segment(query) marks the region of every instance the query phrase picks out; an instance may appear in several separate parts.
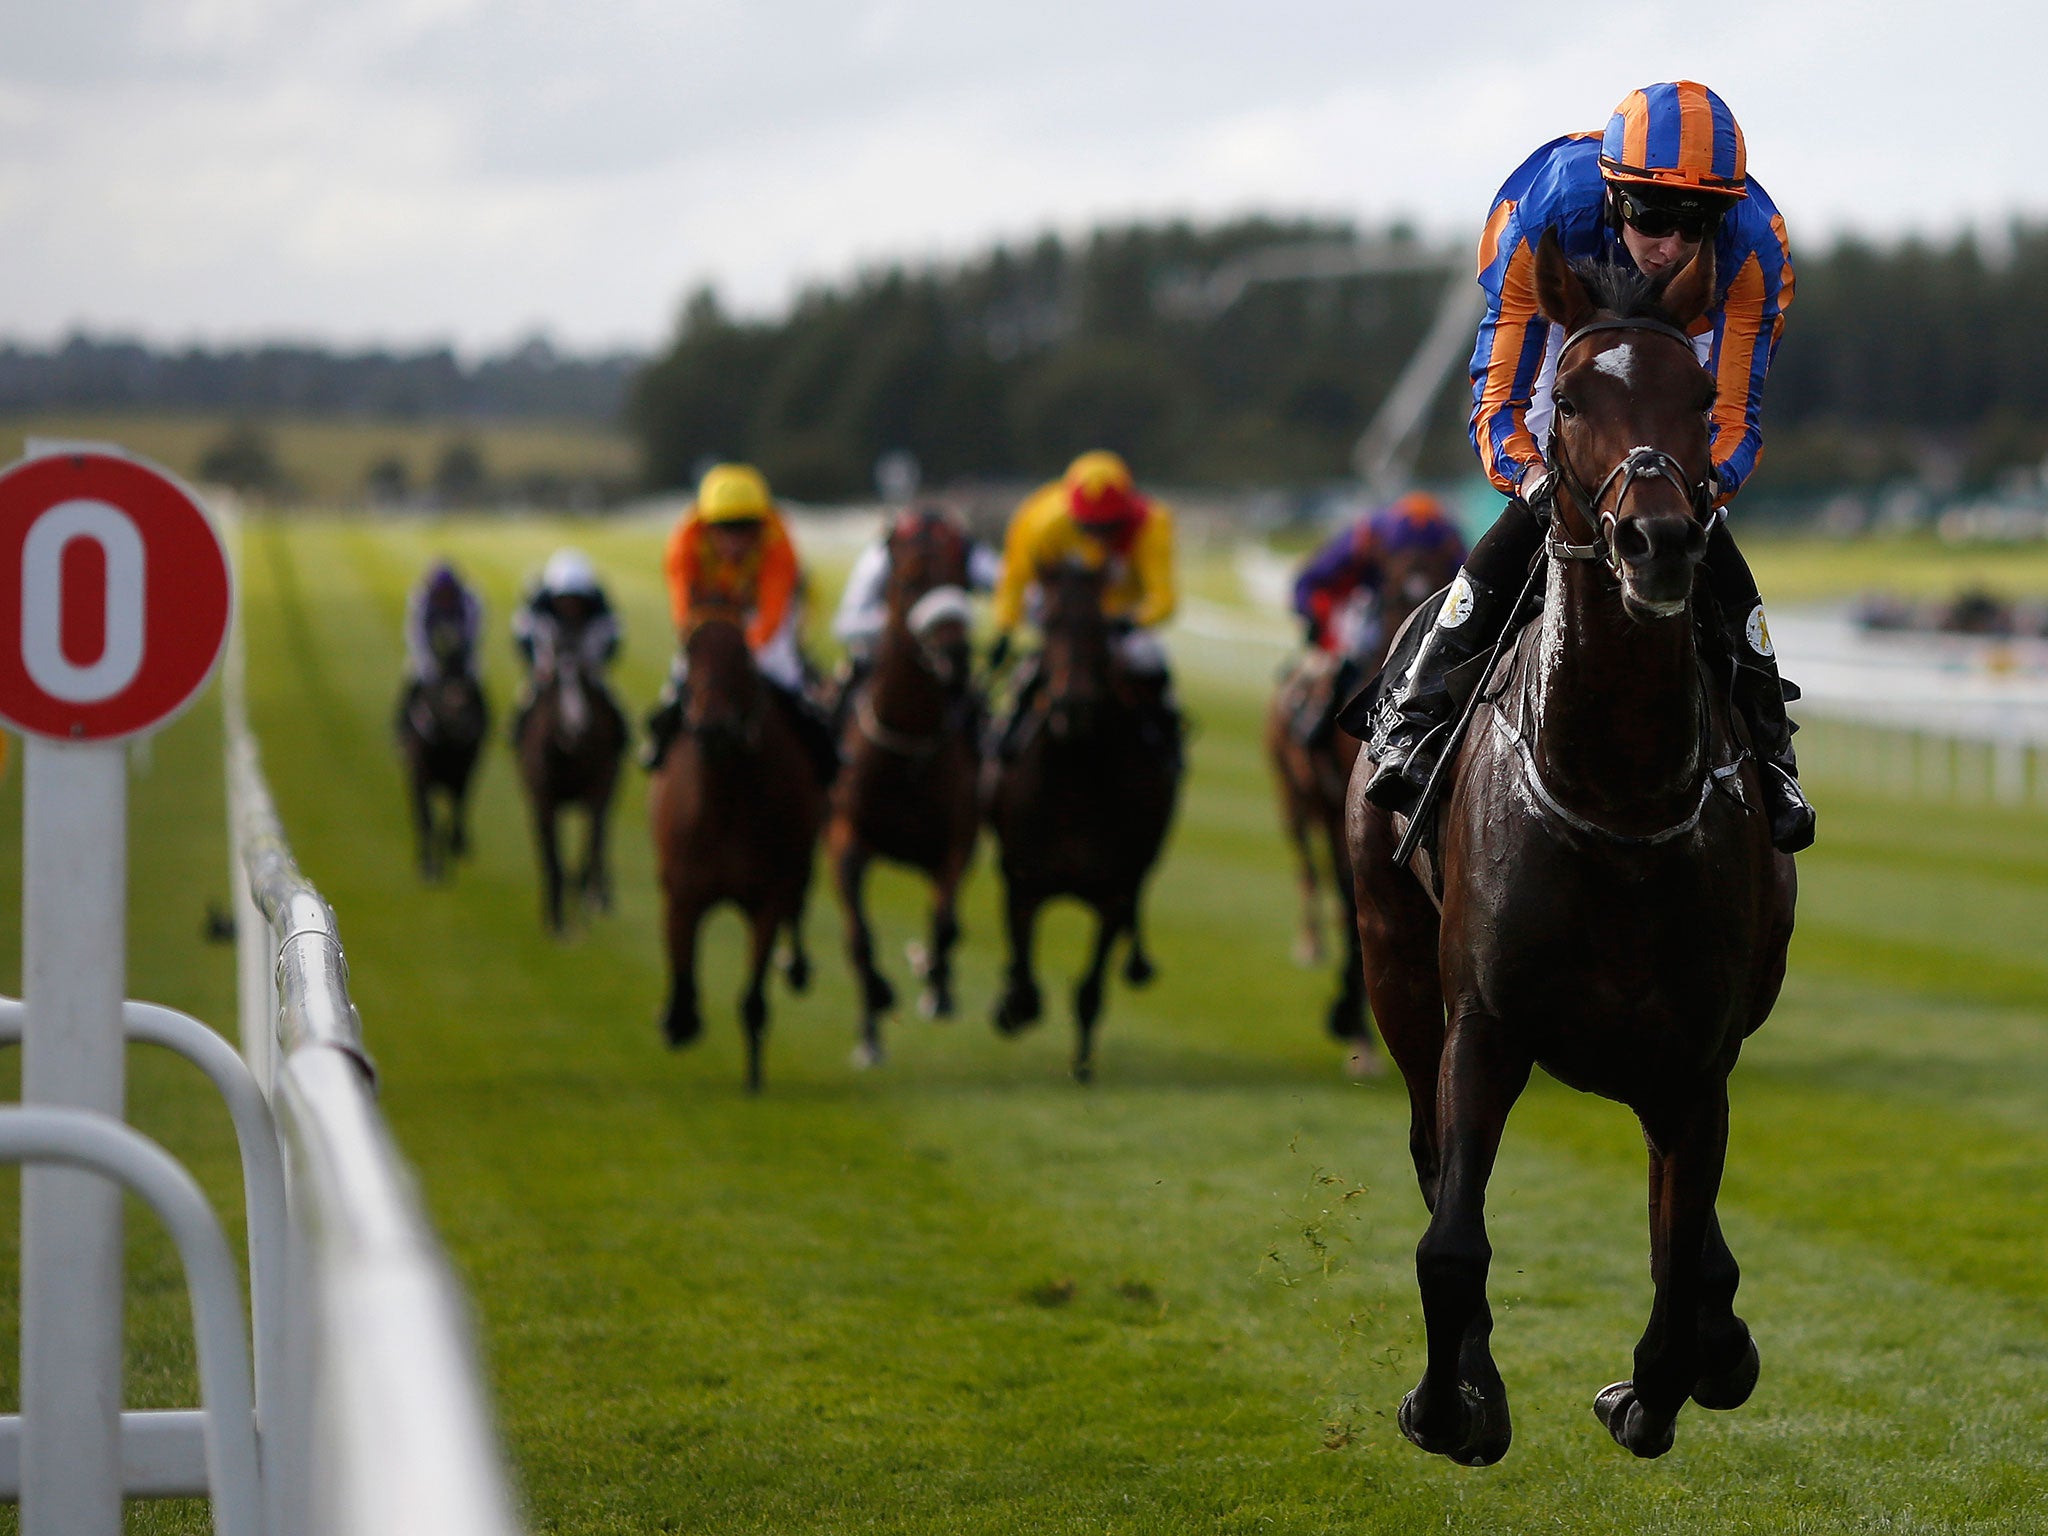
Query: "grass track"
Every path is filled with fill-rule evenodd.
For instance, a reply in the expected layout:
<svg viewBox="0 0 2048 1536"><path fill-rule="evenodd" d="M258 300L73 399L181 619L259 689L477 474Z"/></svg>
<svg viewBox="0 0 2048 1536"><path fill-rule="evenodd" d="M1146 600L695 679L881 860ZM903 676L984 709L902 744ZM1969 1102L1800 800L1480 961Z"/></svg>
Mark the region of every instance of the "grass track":
<svg viewBox="0 0 2048 1536"><path fill-rule="evenodd" d="M477 1300L506 1433L540 1531L2028 1532L2048 1523L2048 1328L2040 1237L2048 1214L2048 823L2038 816L1900 806L1821 789L1823 842L1802 860L1802 920L1787 997L1734 1079L1735 1135L1722 1209L1766 1362L1757 1399L1734 1416L1687 1412L1670 1458L1635 1464L1587 1412L1593 1391L1625 1370L1648 1303L1641 1141L1624 1111L1539 1081L1516 1111L1492 1194L1497 1346L1518 1419L1509 1460L1471 1473L1410 1449L1391 1424L1421 1345L1410 1254L1421 1228L1398 1089L1344 1083L1317 1023L1329 981L1284 964L1293 905L1255 735L1262 663L1191 639L1178 652L1200 735L1188 805L1150 903L1161 980L1148 992L1113 991L1093 1090L1067 1083L1064 1011L1023 1041L997 1041L982 1020L999 960L988 855L970 884L959 1023L898 1022L885 1072L850 1071L852 996L823 889L809 923L821 979L812 998L775 997L765 1099L740 1094L738 921L721 917L708 937L707 1040L680 1057L659 1050L653 1021L663 988L641 780L632 778L616 831L621 909L569 947L544 942L509 758L494 751L481 782L479 857L444 892L413 884L388 727L404 583L443 548L480 574L492 601L494 694L508 696L501 628L518 583L562 536L579 538L614 579L630 625L623 692L648 700L664 662L654 526L304 521L251 527L244 570L254 708L270 774L303 866L336 903L388 1110ZM161 740L137 789L133 991L227 1020L227 956L197 943L204 900L224 893L216 731L210 701ZM135 1217L130 1399L170 1405L193 1392L180 1286L165 1245ZM133 1054L134 1116L186 1157L231 1211L236 1180L221 1118L178 1068ZM878 900L890 956L922 925L914 883L883 875ZM1058 911L1042 960L1054 1001L1077 962L1083 923ZM137 1507L132 1529L203 1529L196 1506ZM0 858L18 870L18 773L0 821ZM14 877L0 880L0 915L18 922Z"/></svg>

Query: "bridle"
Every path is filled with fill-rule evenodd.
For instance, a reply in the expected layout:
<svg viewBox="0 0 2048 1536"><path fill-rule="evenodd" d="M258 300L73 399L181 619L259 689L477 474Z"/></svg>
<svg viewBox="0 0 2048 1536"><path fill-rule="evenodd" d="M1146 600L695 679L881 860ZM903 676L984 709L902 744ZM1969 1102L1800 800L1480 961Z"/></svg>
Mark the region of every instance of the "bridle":
<svg viewBox="0 0 2048 1536"><path fill-rule="evenodd" d="M1726 509L1714 507L1710 480L1688 481L1683 468L1670 453L1650 445L1637 445L1590 491L1565 454L1561 432L1551 431L1549 467L1559 483L1572 496L1586 522L1596 530L1590 543L1573 543L1564 537L1555 518L1545 541L1552 558L1564 560L1599 560L1619 580L1623 565L1614 543L1618 520L1627 495L1638 480L1665 479L1681 492L1709 535L1726 514ZM1650 317L1593 320L1568 335L1558 352L1558 367L1574 344L1595 333L1637 329L1666 336L1693 352L1692 340L1681 329ZM1611 506L1601 506L1619 481Z"/></svg>

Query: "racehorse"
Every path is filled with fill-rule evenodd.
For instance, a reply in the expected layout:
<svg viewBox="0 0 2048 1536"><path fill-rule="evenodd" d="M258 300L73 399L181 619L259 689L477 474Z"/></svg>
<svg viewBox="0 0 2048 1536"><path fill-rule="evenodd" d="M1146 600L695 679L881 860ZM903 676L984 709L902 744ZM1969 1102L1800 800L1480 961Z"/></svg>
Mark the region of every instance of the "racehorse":
<svg viewBox="0 0 2048 1536"><path fill-rule="evenodd" d="M1360 746L1358 738L1330 723L1313 745L1303 742L1295 724L1307 711L1325 717L1346 701L1332 697L1339 673L1329 654L1313 650L1287 669L1267 710L1264 740L1276 781L1283 827L1295 852L1302 905L1295 955L1302 964L1320 964L1324 955L1317 844L1323 848L1345 938L1338 973L1339 988L1325 1019L1331 1036L1353 1043L1350 1067L1357 1075L1374 1075L1380 1070L1366 1014L1350 865L1344 830L1345 789ZM1383 577L1370 642L1354 660L1358 679L1371 679L1383 664L1391 638L1420 603L1449 583L1460 561L1460 541L1448 538L1435 543L1409 542L1379 556Z"/></svg>
<svg viewBox="0 0 2048 1536"><path fill-rule="evenodd" d="M786 710L771 697L737 622L724 616L701 619L686 639L688 686L681 733L656 770L650 784L650 824L664 897L671 987L661 1026L671 1048L687 1046L702 1033L695 974L698 928L712 907L729 900L744 911L751 934L750 974L740 1008L746 1036L748 1090L758 1093L762 1082L762 1051L768 1019L766 979L778 934L787 929L792 947L786 979L798 993L808 985L809 962L802 943L802 921L816 845L825 814L825 790Z"/></svg>
<svg viewBox="0 0 2048 1536"><path fill-rule="evenodd" d="M1134 685L1115 664L1108 625L1100 610L1104 573L1069 565L1042 574L1043 686L1011 761L998 765L987 809L999 845L1005 882L1009 967L994 1019L999 1032L1012 1035L1037 1021L1043 1009L1031 962L1037 913L1055 895L1072 895L1093 909L1098 920L1092 958L1073 996L1078 1036L1071 1072L1084 1084L1093 1078L1093 1035L1101 1011L1106 967L1115 942L1129 936L1124 977L1134 987L1149 983L1154 970L1142 944L1139 905L1143 884L1160 852L1174 812L1179 780L1170 750L1144 736Z"/></svg>
<svg viewBox="0 0 2048 1536"><path fill-rule="evenodd" d="M564 808L581 808L587 829L584 857L573 881L586 911L609 911L611 896L606 850L608 814L629 732L623 713L600 678L589 674L574 645L558 645L548 630L536 634L531 683L533 694L514 743L522 781L530 804L543 880L542 911L545 927L556 936L564 934L564 873L559 840L559 818Z"/></svg>
<svg viewBox="0 0 2048 1536"><path fill-rule="evenodd" d="M395 733L406 762L419 868L422 879L433 884L443 878L450 860L467 856L466 795L489 725L488 702L475 675L461 670L407 684L396 713ZM445 816L436 816L436 799L445 804Z"/></svg>
<svg viewBox="0 0 2048 1536"><path fill-rule="evenodd" d="M1560 488L1547 542L1542 614L1487 671L1436 827L1435 853L1413 873L1390 862L1404 822L1363 799L1373 762L1363 753L1352 778L1348 824L1371 1006L1411 1097L1411 1153L1431 1219L1416 1254L1427 1336L1427 1367L1397 1416L1414 1444L1469 1466L1497 1462L1511 1441L1507 1393L1491 1357L1483 1197L1506 1118L1534 1066L1634 1110L1648 1142L1653 1305L1629 1378L1599 1392L1594 1411L1616 1440L1639 1457L1663 1454L1685 1401L1727 1410L1746 1401L1759 1374L1756 1344L1733 1308L1739 1273L1714 1214L1728 1127L1727 1079L1744 1039L1766 1019L1782 984L1796 889L1791 859L1772 850L1758 779L1712 646L1721 626L1694 575L1713 520L1707 413L1715 391L1685 332L1712 301L1711 242L1654 298L1641 279L1592 264L1574 269L1546 233L1535 269L1541 314L1563 329L1550 455Z"/></svg>
<svg viewBox="0 0 2048 1536"><path fill-rule="evenodd" d="M978 835L977 777L979 712L969 676L967 541L943 519L923 519L891 531L887 621L876 647L872 671L851 702L842 753L844 765L833 787L827 844L847 927L847 951L862 992L861 1039L854 1057L863 1066L881 1061L880 1020L894 1006L894 991L874 962L872 932L864 909L863 884L868 862L878 856L919 869L932 881L934 894L929 946L912 946L911 959L925 984L919 1011L934 1020L952 1016L951 954L959 935L955 901Z"/></svg>

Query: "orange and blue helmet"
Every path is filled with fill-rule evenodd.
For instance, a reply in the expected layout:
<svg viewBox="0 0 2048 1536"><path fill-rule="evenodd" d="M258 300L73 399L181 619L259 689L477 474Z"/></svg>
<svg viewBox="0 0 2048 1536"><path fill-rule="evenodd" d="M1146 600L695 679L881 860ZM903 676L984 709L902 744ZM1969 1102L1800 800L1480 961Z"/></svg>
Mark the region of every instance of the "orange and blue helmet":
<svg viewBox="0 0 2048 1536"><path fill-rule="evenodd" d="M1731 200L1747 196L1744 136L1732 113L1716 93L1697 82L1683 80L1650 85L1629 94L1615 110L1602 136L1600 167L1607 182Z"/></svg>

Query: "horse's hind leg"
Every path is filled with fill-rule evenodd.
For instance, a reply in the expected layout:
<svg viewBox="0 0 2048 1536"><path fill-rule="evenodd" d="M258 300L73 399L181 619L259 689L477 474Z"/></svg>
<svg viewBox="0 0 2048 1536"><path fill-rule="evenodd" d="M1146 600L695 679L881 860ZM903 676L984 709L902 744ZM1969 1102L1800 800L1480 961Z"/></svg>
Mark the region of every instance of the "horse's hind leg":
<svg viewBox="0 0 2048 1536"><path fill-rule="evenodd" d="M1619 1443L1641 1458L1660 1456L1672 1446L1677 1413L1699 1384L1702 1371L1702 1312L1707 1303L1708 1243L1717 1226L1713 1212L1725 1157L1727 1106L1725 1080L1717 1079L1691 1103L1642 1117L1650 1146L1650 1215L1654 1298L1649 1322L1635 1352L1633 1378L1612 1384L1595 1397L1595 1413ZM1741 1381L1746 1349L1732 1368L1722 1366L1735 1380L1709 1383L1710 1397L1718 1386L1731 1396L1738 1386L1745 1398L1748 1384ZM1722 1269L1715 1277L1732 1304L1732 1274Z"/></svg>
<svg viewBox="0 0 2048 1536"><path fill-rule="evenodd" d="M860 1039L853 1054L856 1065L867 1067L879 1064L883 1058L880 1019L895 1006L894 990L875 966L872 931L864 906L864 878L870 853L850 831L841 826L835 828L833 862L835 886L846 920L846 951L861 992Z"/></svg>
<svg viewBox="0 0 2048 1536"><path fill-rule="evenodd" d="M667 893L666 936L671 978L670 994L662 1019L663 1037L672 1050L692 1044L702 1032L695 971L698 932L706 904L695 894L680 895L672 889Z"/></svg>
<svg viewBox="0 0 2048 1536"><path fill-rule="evenodd" d="M1129 944L1122 973L1127 984L1135 988L1147 987L1156 976L1156 968L1146 949L1143 935L1142 894L1133 901L1128 931Z"/></svg>
<svg viewBox="0 0 2048 1536"><path fill-rule="evenodd" d="M745 1033L746 1055L746 1085L749 1093L758 1093L762 1087L764 1043L768 1020L766 981L772 960L775 939L781 926L780 916L769 907L749 913L751 944L750 981L741 1003L741 1015Z"/></svg>
<svg viewBox="0 0 2048 1536"><path fill-rule="evenodd" d="M957 913L958 886L964 871L964 861L956 861L940 872L935 882L929 947L913 959L925 984L919 1000L919 1011L923 1017L935 1020L952 1018L954 1010L951 957L960 935Z"/></svg>
<svg viewBox="0 0 2048 1536"><path fill-rule="evenodd" d="M1437 1093L1445 1037L1443 996L1438 957L1440 925L1436 910L1411 874L1390 864L1394 843L1391 825L1381 810L1361 802L1351 819L1348 850L1353 871L1355 926L1362 981L1387 1052L1406 1081L1411 1111L1410 1153L1424 1200L1433 1206L1438 1180Z"/></svg>
<svg viewBox="0 0 2048 1536"><path fill-rule="evenodd" d="M1440 1160L1431 1222L1417 1249L1417 1271L1427 1332L1427 1366L1419 1385L1404 1399L1397 1418L1403 1431L1417 1446L1465 1465L1490 1465L1506 1454L1512 1434L1506 1391L1490 1354L1491 1316L1485 1293L1491 1254L1483 1221L1485 1192L1509 1111L1526 1082L1533 1063L1527 1051L1496 1019L1462 1010L1446 1037L1441 1085Z"/></svg>
<svg viewBox="0 0 2048 1536"><path fill-rule="evenodd" d="M1001 1034L1014 1035L1038 1021L1042 1012L1042 999L1032 971L1036 916L1043 899L1037 891L1023 889L1017 881L1006 882L1006 927L1011 954L1005 984L994 1011L994 1025Z"/></svg>
<svg viewBox="0 0 2048 1536"><path fill-rule="evenodd" d="M1086 1083L1092 1081L1094 1032L1103 1005L1104 979L1111 949L1119 937L1135 925L1133 906L1127 905L1099 910L1095 944L1088 968L1076 990L1075 998L1077 1046L1071 1071L1077 1082Z"/></svg>

